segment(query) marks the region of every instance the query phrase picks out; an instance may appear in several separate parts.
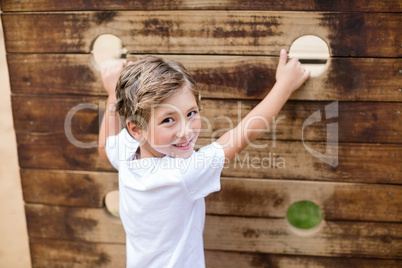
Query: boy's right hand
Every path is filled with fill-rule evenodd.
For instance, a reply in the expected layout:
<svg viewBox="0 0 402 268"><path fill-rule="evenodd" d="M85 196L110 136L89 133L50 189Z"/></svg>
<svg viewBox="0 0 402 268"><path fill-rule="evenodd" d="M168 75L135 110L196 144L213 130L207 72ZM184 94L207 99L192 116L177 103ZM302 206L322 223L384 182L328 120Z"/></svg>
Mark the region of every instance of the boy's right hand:
<svg viewBox="0 0 402 268"><path fill-rule="evenodd" d="M101 67L101 76L103 85L105 90L109 96L115 96L115 90L118 79L122 70L125 66L126 65L124 61L120 60L114 60L116 61L111 61L105 64Z"/></svg>
<svg viewBox="0 0 402 268"><path fill-rule="evenodd" d="M310 71L305 70L305 69L301 64L297 58L292 58L287 62L287 53L285 49L282 49L280 53L280 57L276 73L276 83L280 85L284 90L288 90L289 95L297 89L308 79L310 75Z"/></svg>

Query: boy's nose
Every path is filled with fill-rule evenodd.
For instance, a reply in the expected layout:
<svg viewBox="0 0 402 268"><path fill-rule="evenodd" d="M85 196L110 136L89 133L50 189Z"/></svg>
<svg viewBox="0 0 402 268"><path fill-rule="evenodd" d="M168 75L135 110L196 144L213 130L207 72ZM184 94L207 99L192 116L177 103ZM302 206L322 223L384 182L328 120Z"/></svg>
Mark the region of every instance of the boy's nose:
<svg viewBox="0 0 402 268"><path fill-rule="evenodd" d="M180 129L177 133L177 137L182 138L188 138L190 135L192 131L190 124L189 125L187 121L185 121L181 124L180 125Z"/></svg>

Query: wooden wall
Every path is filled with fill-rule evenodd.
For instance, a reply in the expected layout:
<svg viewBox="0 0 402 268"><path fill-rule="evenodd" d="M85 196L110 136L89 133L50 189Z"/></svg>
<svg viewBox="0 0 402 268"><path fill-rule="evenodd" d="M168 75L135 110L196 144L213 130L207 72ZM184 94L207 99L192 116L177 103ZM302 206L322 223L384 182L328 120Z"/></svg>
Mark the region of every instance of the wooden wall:
<svg viewBox="0 0 402 268"><path fill-rule="evenodd" d="M322 38L329 45L330 57L327 70L320 76L310 79L287 103L280 115L287 118L278 122L276 136L268 132L259 142L270 146L263 149L249 148L240 156L261 159L271 153L286 160L286 168L253 168L234 164L222 173L222 191L208 196L205 235L206 262L209 267L396 267L402 265L402 83L401 0L279 1L211 1L205 0L121 1L101 0L76 1L34 0L28 1L0 0L12 94L12 104L33 267L125 267L125 235L120 221L105 212L104 196L117 188L117 177L113 168L100 160L96 148L79 148L68 141L64 127L65 119L72 108L82 103L91 104L90 108L79 110L72 119L72 133L78 141L88 144L96 143L101 109L105 99L99 73L91 61L91 45L100 34L113 34L119 37L128 51L127 59L134 60L145 54L156 54L181 61L194 76L202 90L204 109L202 114L212 122L211 128L203 132L198 144L209 144L213 132L230 126L226 121L212 119L224 115L237 122L238 110L244 116L272 87L280 48L289 48L293 41L302 35L313 34ZM304 236L294 233L287 223L286 212L290 205L298 200L310 200L320 205L325 219L315 233ZM338 123L338 138L338 166L333 167L316 158L307 151L303 143L324 154L326 146L327 128L328 123ZM306 127L302 141L302 126L309 116L334 101L339 101L338 117Z"/></svg>

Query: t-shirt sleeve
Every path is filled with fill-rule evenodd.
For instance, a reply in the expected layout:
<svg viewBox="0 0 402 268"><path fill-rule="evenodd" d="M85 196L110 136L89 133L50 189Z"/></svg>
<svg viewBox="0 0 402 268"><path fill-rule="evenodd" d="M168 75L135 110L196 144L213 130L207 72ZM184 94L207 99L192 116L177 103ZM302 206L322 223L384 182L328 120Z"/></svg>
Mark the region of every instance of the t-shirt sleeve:
<svg viewBox="0 0 402 268"><path fill-rule="evenodd" d="M133 155L136 151L138 147L138 142L133 138L132 138L125 128L120 133L114 136L109 136L106 140L106 148L105 148L107 156L110 162L115 169L119 170L120 162L125 161Z"/></svg>
<svg viewBox="0 0 402 268"><path fill-rule="evenodd" d="M185 171L184 181L191 199L196 200L205 197L211 193L220 190L220 177L225 161L225 157L223 149L220 144L215 142L202 148L197 152L194 153L187 161L187 167Z"/></svg>

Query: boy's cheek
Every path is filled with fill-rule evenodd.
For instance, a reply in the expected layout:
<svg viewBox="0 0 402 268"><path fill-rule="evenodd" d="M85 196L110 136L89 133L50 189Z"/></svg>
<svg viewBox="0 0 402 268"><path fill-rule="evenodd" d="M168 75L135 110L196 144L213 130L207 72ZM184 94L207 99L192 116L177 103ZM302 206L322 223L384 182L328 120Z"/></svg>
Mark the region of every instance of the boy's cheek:
<svg viewBox="0 0 402 268"><path fill-rule="evenodd" d="M190 126L193 130L194 132L199 133L201 129L201 119L197 118L199 119L195 119Z"/></svg>

